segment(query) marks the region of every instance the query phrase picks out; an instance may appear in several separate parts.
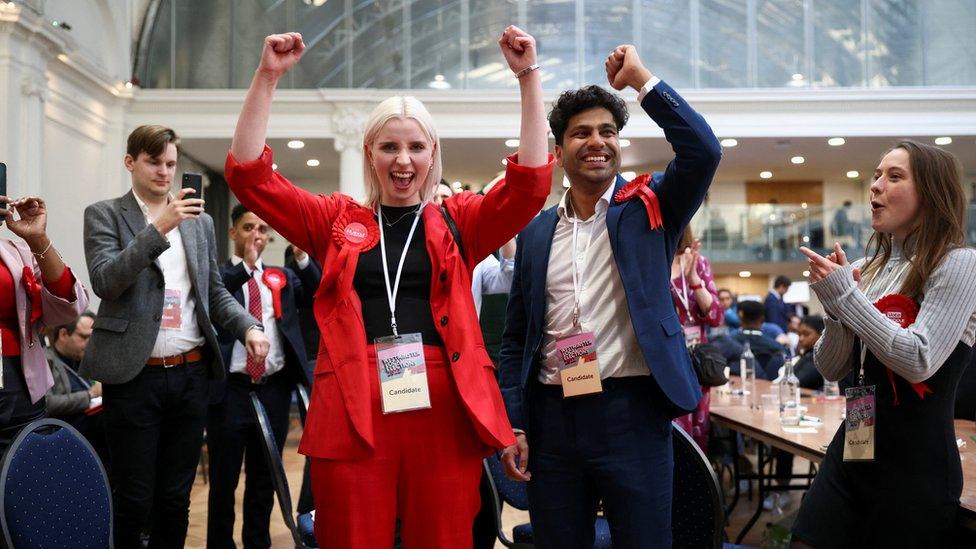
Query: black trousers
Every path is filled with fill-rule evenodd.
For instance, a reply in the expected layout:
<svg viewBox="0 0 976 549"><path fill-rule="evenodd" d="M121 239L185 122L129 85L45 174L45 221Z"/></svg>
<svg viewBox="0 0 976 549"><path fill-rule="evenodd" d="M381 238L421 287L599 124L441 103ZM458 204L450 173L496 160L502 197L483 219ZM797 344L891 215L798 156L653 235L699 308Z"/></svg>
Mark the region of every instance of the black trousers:
<svg viewBox="0 0 976 549"><path fill-rule="evenodd" d="M268 549L271 545L269 527L275 497L271 474L264 455L261 431L254 418L249 392L255 392L266 409L279 453L283 450L289 423L289 411L294 383L287 372L280 371L267 378L264 384L254 385L242 374L229 374L224 400L209 407L207 419L207 433L210 473L210 487L208 505L207 548L234 548L233 533L235 518L235 492L240 478L242 463L245 469L245 480L242 539L244 548Z"/></svg>
<svg viewBox="0 0 976 549"><path fill-rule="evenodd" d="M31 422L45 416L45 401L43 397L36 403L32 403L23 372L20 357L16 356L2 357L3 367L3 389L0 389L0 456L2 456L19 433L21 429Z"/></svg>
<svg viewBox="0 0 976 549"><path fill-rule="evenodd" d="M207 368L202 361L174 367L147 366L133 379L124 384L103 384L103 398L106 432L112 464L112 482L115 518L115 549L141 548L140 535L147 528L150 535L149 548L180 548L184 546L188 522L190 494L200 456L208 395Z"/></svg>

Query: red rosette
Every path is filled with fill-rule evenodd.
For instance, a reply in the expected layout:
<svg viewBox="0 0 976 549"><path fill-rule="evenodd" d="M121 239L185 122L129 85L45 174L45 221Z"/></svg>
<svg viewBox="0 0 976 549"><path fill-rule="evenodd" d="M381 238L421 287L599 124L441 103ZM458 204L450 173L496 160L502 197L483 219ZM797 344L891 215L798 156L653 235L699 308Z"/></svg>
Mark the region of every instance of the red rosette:
<svg viewBox="0 0 976 549"><path fill-rule="evenodd" d="M888 318L897 324L902 328L906 328L915 322L919 311L919 306L916 301L907 296L899 294L891 294L883 297L874 303L874 306ZM910 384L912 388L922 400L925 395L934 392L923 382ZM895 374L892 370L886 369L888 377L894 393L894 404L898 404L897 392L895 388Z"/></svg>
<svg viewBox="0 0 976 549"><path fill-rule="evenodd" d="M641 174L624 186L619 189L614 195L614 199L618 204L623 203L637 197L644 203L647 212L650 228L653 230L663 227L663 220L658 199L656 195L649 185L651 178L651 174Z"/></svg>
<svg viewBox="0 0 976 549"><path fill-rule="evenodd" d="M281 319L282 315L282 308L281 297L282 289L287 285L287 276L282 270L275 268L266 268L262 276L262 282L272 291L274 314L276 319Z"/></svg>
<svg viewBox="0 0 976 549"><path fill-rule="evenodd" d="M352 207L346 209L334 222L332 228L332 237L336 244L341 248L349 250L362 252L370 249L378 243L379 237L379 227L372 213L368 209L360 207Z"/></svg>
<svg viewBox="0 0 976 549"><path fill-rule="evenodd" d="M27 320L31 326L42 316L42 306L41 287L35 277L33 270L30 266L23 266L22 282L29 300L29 306L30 308Z"/></svg>

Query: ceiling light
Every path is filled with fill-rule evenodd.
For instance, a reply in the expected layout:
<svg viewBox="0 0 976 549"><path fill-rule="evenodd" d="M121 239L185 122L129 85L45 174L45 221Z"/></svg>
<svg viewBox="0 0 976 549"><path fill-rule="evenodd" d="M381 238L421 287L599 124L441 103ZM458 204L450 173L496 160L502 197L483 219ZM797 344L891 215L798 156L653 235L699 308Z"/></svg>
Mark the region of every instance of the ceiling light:
<svg viewBox="0 0 976 549"><path fill-rule="evenodd" d="M632 142L628 139L619 139L618 143L621 148L625 148L630 146Z"/></svg>
<svg viewBox="0 0 976 549"><path fill-rule="evenodd" d="M810 272L809 270L805 270L801 273L803 277L808 277L810 276Z"/></svg>
<svg viewBox="0 0 976 549"><path fill-rule="evenodd" d="M621 174L620 174L625 180L630 181L634 179L637 175L635 171L627 171L625 172L621 172Z"/></svg>
<svg viewBox="0 0 976 549"><path fill-rule="evenodd" d="M124 87L127 89L132 89L134 84L133 83L132 81L127 81L124 83Z"/></svg>
<svg viewBox="0 0 976 549"><path fill-rule="evenodd" d="M751 271L743 270L745 271L741 271L738 273L739 277L744 278L748 278L752 276L752 275Z"/></svg>
<svg viewBox="0 0 976 549"><path fill-rule="evenodd" d="M758 175L763 179L769 179L773 176L772 172L768 171L763 171Z"/></svg>
<svg viewBox="0 0 976 549"><path fill-rule="evenodd" d="M804 202L801 203L801 208L803 209L807 209L808 207L808 203Z"/></svg>
<svg viewBox="0 0 976 549"><path fill-rule="evenodd" d="M509 139L505 140L505 147L515 148L519 147L520 141L519 139Z"/></svg>
<svg viewBox="0 0 976 549"><path fill-rule="evenodd" d="M67 63L69 59L67 55L63 53L57 55L57 58L61 61L65 63Z"/></svg>
<svg viewBox="0 0 976 549"><path fill-rule="evenodd" d="M800 81L804 80L804 75L800 73L793 73L791 77L793 81Z"/></svg>
<svg viewBox="0 0 976 549"><path fill-rule="evenodd" d="M943 137L939 137L934 140L934 144L942 146L944 145L948 145L952 143L952 138L947 136Z"/></svg>
<svg viewBox="0 0 976 549"><path fill-rule="evenodd" d="M438 74L434 76L434 80L428 83L428 87L435 89L446 90L452 87L450 83L446 81L444 76L442 74Z"/></svg>
<svg viewBox="0 0 976 549"><path fill-rule="evenodd" d="M278 165L275 163L272 164L272 169L275 170L279 169L278 168Z"/></svg>
<svg viewBox="0 0 976 549"><path fill-rule="evenodd" d="M725 138L727 139L722 139L720 142L721 146L724 147L729 148L737 146L738 142L736 139L732 138Z"/></svg>
<svg viewBox="0 0 976 549"><path fill-rule="evenodd" d="M288 148L297 150L300 149L304 148L305 144L303 141L299 140L292 140L287 143Z"/></svg>
<svg viewBox="0 0 976 549"><path fill-rule="evenodd" d="M507 166L508 161L507 158L503 158L501 161L501 162L503 166Z"/></svg>
<svg viewBox="0 0 976 549"><path fill-rule="evenodd" d="M795 156L790 159L790 160L792 164L798 164L796 165L802 164L805 162L805 158L802 156Z"/></svg>
<svg viewBox="0 0 976 549"><path fill-rule="evenodd" d="M840 146L844 145L847 141L843 138L841 137L832 137L834 138L829 138L827 141L828 145L833 146Z"/></svg>
<svg viewBox="0 0 976 549"><path fill-rule="evenodd" d="M857 178L860 176L859 172L855 170L851 170L846 173L847 177L852 179Z"/></svg>
<svg viewBox="0 0 976 549"><path fill-rule="evenodd" d="M317 167L320 165L320 161L317 159L312 158L314 159L311 159L307 160L306 165L310 167Z"/></svg>

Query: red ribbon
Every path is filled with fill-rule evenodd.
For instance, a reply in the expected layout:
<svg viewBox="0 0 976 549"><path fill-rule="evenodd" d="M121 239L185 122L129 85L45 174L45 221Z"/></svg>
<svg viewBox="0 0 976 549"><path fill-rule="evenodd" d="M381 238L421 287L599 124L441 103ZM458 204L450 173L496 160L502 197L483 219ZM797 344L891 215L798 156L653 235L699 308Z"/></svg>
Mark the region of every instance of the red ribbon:
<svg viewBox="0 0 976 549"><path fill-rule="evenodd" d="M30 266L25 266L23 269L22 281L29 299L29 309L28 327L33 325L36 321L40 319L42 315L42 306L41 287L35 277L33 270Z"/></svg>
<svg viewBox="0 0 976 549"><path fill-rule="evenodd" d="M915 322L920 307L912 298L899 294L891 294L880 299L874 304L876 308L901 327L906 328ZM923 382L909 384L920 399L924 399L925 395L934 392ZM891 369L886 369L887 376L892 388L894 396L894 403L896 406L899 402L896 386L896 375Z"/></svg>
<svg viewBox="0 0 976 549"><path fill-rule="evenodd" d="M266 268L262 276L262 281L272 291L274 314L276 319L281 319L282 315L281 290L287 285L287 277L284 272L276 268Z"/></svg>
<svg viewBox="0 0 976 549"><path fill-rule="evenodd" d="M649 185L651 178L651 174L641 174L617 191L614 196L614 200L618 203L622 203L637 197L643 202L646 210L651 231L663 227L663 219L658 198Z"/></svg>
<svg viewBox="0 0 976 549"><path fill-rule="evenodd" d="M322 287L331 287L346 270L345 266L350 261L354 261L361 252L371 249L379 243L379 226L372 212L368 209L355 205L350 205L337 217L332 226L332 236L333 240L340 250L335 260L326 263L322 283ZM343 278L342 285L351 287L352 275L347 273Z"/></svg>

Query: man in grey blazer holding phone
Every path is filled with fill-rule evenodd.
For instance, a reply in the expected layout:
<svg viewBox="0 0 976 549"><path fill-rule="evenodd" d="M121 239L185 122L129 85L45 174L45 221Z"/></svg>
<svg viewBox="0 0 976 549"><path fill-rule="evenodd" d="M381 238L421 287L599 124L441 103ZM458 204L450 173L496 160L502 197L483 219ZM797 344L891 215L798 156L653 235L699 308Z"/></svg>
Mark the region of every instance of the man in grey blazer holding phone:
<svg viewBox="0 0 976 549"><path fill-rule="evenodd" d="M115 548L141 547L140 535L149 532L149 547L183 547L188 523L189 497L202 445L210 378L222 378L225 373L212 321L242 340L249 355L263 362L270 346L261 326L225 289L219 274L212 217L204 213L204 200L187 187L171 195L171 186L176 170L179 140L173 130L160 126L140 126L129 135L124 163L131 175L132 190L123 196L89 205L84 216L85 251L92 288L102 300L81 367L81 375L102 381L106 429L113 468Z"/></svg>

